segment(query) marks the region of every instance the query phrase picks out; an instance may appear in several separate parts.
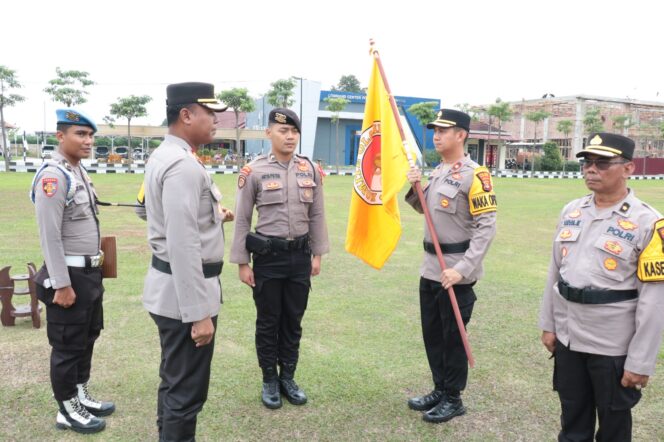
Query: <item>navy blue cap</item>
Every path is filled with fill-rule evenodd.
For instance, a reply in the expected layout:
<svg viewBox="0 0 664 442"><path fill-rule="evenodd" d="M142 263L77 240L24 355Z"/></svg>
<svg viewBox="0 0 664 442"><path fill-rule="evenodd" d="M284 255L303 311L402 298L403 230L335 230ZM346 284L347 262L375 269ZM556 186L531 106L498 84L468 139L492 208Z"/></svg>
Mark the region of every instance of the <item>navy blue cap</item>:
<svg viewBox="0 0 664 442"><path fill-rule="evenodd" d="M470 130L470 124L471 118L467 113L452 109L440 109L436 116L436 120L427 124L427 129L433 129L433 127L459 127L464 129L469 132Z"/></svg>
<svg viewBox="0 0 664 442"><path fill-rule="evenodd" d="M63 124L71 125L86 126L92 128L95 133L99 130L96 125L92 119L81 112L73 109L64 108L66 109L56 109L57 123L58 125Z"/></svg>
<svg viewBox="0 0 664 442"><path fill-rule="evenodd" d="M289 109L283 108L274 108L269 114L269 122L272 123L288 124L294 126L301 134L301 124L299 119L296 113Z"/></svg>
<svg viewBox="0 0 664 442"><path fill-rule="evenodd" d="M612 157L621 156L629 160L633 158L635 144L633 140L627 137L617 134L601 132L589 135L589 143L584 149L576 154L576 157L584 157L589 154L593 154L606 157Z"/></svg>

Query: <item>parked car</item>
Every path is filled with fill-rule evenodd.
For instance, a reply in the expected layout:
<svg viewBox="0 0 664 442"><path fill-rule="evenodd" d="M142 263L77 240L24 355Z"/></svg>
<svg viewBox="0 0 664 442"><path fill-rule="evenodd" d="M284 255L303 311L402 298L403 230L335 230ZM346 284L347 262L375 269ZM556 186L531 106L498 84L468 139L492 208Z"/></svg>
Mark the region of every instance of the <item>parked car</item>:
<svg viewBox="0 0 664 442"><path fill-rule="evenodd" d="M126 146L117 146L119 147L115 147L115 154L119 155L122 158L127 159L128 157L129 152L129 148Z"/></svg>
<svg viewBox="0 0 664 442"><path fill-rule="evenodd" d="M96 146L95 149L95 157L99 159L102 158L108 158L109 153L111 149L107 146Z"/></svg>
<svg viewBox="0 0 664 442"><path fill-rule="evenodd" d="M144 152L143 148L134 148L133 151L132 156L134 160L146 160L148 156L148 154Z"/></svg>
<svg viewBox="0 0 664 442"><path fill-rule="evenodd" d="M41 158L44 159L51 159L52 155L55 151L57 146L53 145L45 145L42 147Z"/></svg>

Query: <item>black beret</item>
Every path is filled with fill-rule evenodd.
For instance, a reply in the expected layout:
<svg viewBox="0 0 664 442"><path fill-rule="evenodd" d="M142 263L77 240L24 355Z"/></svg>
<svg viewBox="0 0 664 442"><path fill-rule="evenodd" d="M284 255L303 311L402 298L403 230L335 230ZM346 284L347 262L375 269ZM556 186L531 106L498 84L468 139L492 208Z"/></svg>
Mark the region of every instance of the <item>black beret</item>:
<svg viewBox="0 0 664 442"><path fill-rule="evenodd" d="M269 123L275 123L286 124L294 126L301 133L301 124L299 119L296 113L289 109L283 108L276 108L271 110L269 114Z"/></svg>
<svg viewBox="0 0 664 442"><path fill-rule="evenodd" d="M194 104L198 104L208 108L216 112L222 112L229 108L214 97L214 86L208 83L194 82L184 83L172 84L167 86L167 106Z"/></svg>
<svg viewBox="0 0 664 442"><path fill-rule="evenodd" d="M464 129L469 132L470 130L470 123L471 119L469 115L460 111L452 109L440 109L436 116L436 120L427 124L427 128L430 129L434 127L459 127Z"/></svg>
<svg viewBox="0 0 664 442"><path fill-rule="evenodd" d="M633 158L635 144L633 140L627 137L616 134L600 132L596 133L590 135L588 145L581 151L576 154L576 157L584 157L589 154L594 154L605 157L612 157L621 156L629 160Z"/></svg>

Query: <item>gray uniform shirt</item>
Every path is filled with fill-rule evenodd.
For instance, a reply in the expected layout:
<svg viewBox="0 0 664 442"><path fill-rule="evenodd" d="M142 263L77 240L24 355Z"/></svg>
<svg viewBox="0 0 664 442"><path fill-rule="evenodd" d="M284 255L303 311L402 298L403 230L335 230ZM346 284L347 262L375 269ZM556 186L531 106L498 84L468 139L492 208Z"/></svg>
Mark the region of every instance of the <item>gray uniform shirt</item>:
<svg viewBox="0 0 664 442"><path fill-rule="evenodd" d="M221 194L203 166L197 160L188 144L178 137L167 135L162 143L154 152L146 166L145 179L145 204L147 211L147 222L148 240L152 253L162 260L170 263L172 274L165 273L150 267L146 276L143 294L143 303L148 312L185 322L194 322L219 313L221 298L221 285L218 277L204 278L202 264L222 261L224 254L224 237L220 204Z"/></svg>
<svg viewBox="0 0 664 442"><path fill-rule="evenodd" d="M258 212L257 231L264 235L292 239L309 233L311 240L311 247L313 255L321 255L329 252L329 243L324 211L322 180L321 175L307 158L296 155L286 164L279 163L273 154L259 156L243 169L238 180L238 188L236 200L236 214L234 239L231 251L231 263L246 264L250 262L250 254L245 248L246 237L251 228L254 204Z"/></svg>
<svg viewBox="0 0 664 442"><path fill-rule="evenodd" d="M553 251L539 319L540 328L545 331L554 332L560 341L574 351L611 356L627 355L624 369L638 374L650 375L654 372L657 355L664 327L664 283L641 283L636 276L638 257L651 238L655 221L662 216L658 212L635 197L631 190L626 198L611 208L603 209L596 208L592 194L570 202L562 211L553 245ZM637 299L607 304L583 304L568 301L559 294L557 283L560 276L573 287L618 290L637 289L639 295Z"/></svg>
<svg viewBox="0 0 664 442"><path fill-rule="evenodd" d="M54 152L49 166L41 171L34 181L34 200L41 247L52 288L57 289L70 286L71 282L65 260L66 255L77 256L86 255L91 256L98 255L100 248L100 234L97 216L96 196L92 182L82 166L73 166L58 152ZM68 181L73 177L71 185L74 190L73 199L67 204ZM55 165L59 164L72 174L66 174Z"/></svg>
<svg viewBox="0 0 664 442"><path fill-rule="evenodd" d="M479 165L466 156L463 159L453 164L441 164L432 171L428 184L423 190L428 208L440 242L444 244L458 243L470 240L469 248L463 253L444 253L445 264L449 268L453 268L464 277L459 284L468 284L478 280L483 274L482 262L496 233L496 203L490 175L485 168L478 169ZM421 270L421 277L440 282L441 269L436 255L425 252ZM406 200L418 213L423 213L417 194L411 189L406 196ZM426 223L424 241L432 242ZM481 212L474 215L470 212L473 201L477 206L472 209ZM476 187L483 185L478 174L485 180L485 189Z"/></svg>

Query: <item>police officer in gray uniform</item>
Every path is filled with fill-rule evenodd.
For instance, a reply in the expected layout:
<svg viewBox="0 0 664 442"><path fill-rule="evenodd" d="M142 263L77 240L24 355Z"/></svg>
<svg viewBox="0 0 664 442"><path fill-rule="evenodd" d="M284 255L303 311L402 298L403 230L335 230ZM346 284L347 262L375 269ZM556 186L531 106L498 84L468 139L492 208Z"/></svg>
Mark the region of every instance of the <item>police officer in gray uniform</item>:
<svg viewBox="0 0 664 442"><path fill-rule="evenodd" d="M464 154L464 146L470 127L470 117L465 113L450 109L441 109L437 114L436 120L426 126L434 131L434 142L436 150L442 161L432 172L424 194L446 263L447 269L442 273L429 232L425 226L424 249L424 260L421 267L420 292L421 321L426 352L435 387L431 393L410 399L407 405L413 410L424 411L423 420L435 423L444 422L465 413L460 394L466 386L468 373L468 362L447 291L453 285L464 325L469 322L476 297L472 287L483 274L482 262L495 235L496 213L497 205L490 173L486 167L480 166ZM423 213L417 194L411 189L406 196L406 201L418 212ZM408 173L408 181L414 183L421 180L421 172L414 166Z"/></svg>
<svg viewBox="0 0 664 442"><path fill-rule="evenodd" d="M257 312L256 329L256 347L259 365L263 373L262 403L272 410L282 406L280 390L293 405L305 404L308 398L293 379L299 355L299 345L302 333L301 322L306 309L312 276L318 275L321 267L321 256L329 251L327 228L325 220L321 172L308 158L294 153L300 136L300 121L296 114L289 109L277 108L269 113L269 127L265 130L271 142L271 153L260 156L243 168L239 176L236 206L237 221L231 253L231 262L239 264L239 276L241 281L252 287ZM254 205L259 213L254 232L250 232ZM253 258L253 268L249 265L251 253ZM277 364L281 370L277 376Z"/></svg>
<svg viewBox="0 0 664 442"><path fill-rule="evenodd" d="M633 156L634 142L627 137L608 133L597 133L590 136L587 147L576 155L581 159L586 186L592 193L569 203L562 210L553 245L553 251L539 319L543 344L554 356L553 386L559 395L562 409L559 441L592 441L631 441L632 425L631 410L641 398L641 391L654 371L664 328L664 268L656 263L664 263L664 223L660 213L637 198L626 182L634 170ZM597 419L600 427L594 435Z"/></svg>
<svg viewBox="0 0 664 442"><path fill-rule="evenodd" d="M41 246L45 262L35 277L38 298L46 305L47 333L51 347L50 374L54 396L60 408L55 421L57 427L83 433L95 433L105 429L105 421L98 417L110 415L115 409L114 403L98 401L90 395L88 388L94 344L103 326L103 313L102 302L104 290L101 269L103 255L100 249L100 234L96 196L93 184L80 161L90 155L97 126L92 120L79 111L71 109L61 109L56 111L58 148L51 160L45 162L37 172L32 183L31 196L35 206Z"/></svg>
<svg viewBox="0 0 664 442"><path fill-rule="evenodd" d="M227 109L214 98L213 84L205 83L180 83L167 86L167 108L168 134L147 163L145 175L145 203L147 214L148 240L153 256L144 284L143 303L158 327L162 354L160 372L161 381L158 391L157 422L160 441L194 441L197 417L207 398L215 331L221 300L220 274L222 269L224 252L224 235L221 222L233 220L233 213L220 207L221 194L195 153L199 146L213 141L217 113Z"/></svg>

